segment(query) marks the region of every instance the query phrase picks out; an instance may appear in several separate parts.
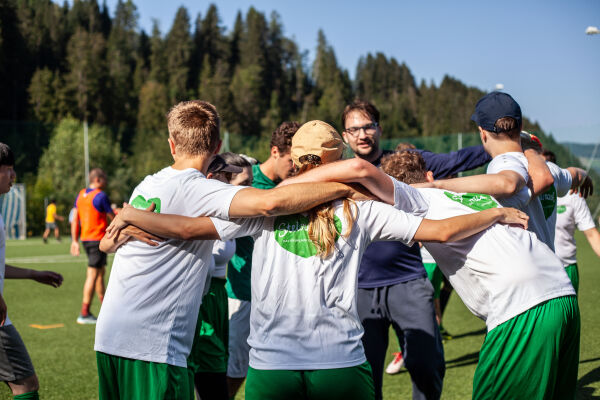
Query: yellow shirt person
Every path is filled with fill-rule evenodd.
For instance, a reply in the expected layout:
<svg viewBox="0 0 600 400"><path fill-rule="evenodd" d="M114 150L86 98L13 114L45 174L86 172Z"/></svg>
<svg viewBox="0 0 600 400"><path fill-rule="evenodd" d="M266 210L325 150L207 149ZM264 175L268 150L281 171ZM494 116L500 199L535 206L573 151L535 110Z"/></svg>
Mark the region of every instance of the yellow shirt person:
<svg viewBox="0 0 600 400"><path fill-rule="evenodd" d="M55 200L51 198L47 207L46 208L45 226L45 230L43 234L43 239L44 243L46 243L51 230L54 230L54 234L57 241L61 241L58 225L56 223L57 220L62 221L65 219L61 216L57 215L57 208L55 202Z"/></svg>

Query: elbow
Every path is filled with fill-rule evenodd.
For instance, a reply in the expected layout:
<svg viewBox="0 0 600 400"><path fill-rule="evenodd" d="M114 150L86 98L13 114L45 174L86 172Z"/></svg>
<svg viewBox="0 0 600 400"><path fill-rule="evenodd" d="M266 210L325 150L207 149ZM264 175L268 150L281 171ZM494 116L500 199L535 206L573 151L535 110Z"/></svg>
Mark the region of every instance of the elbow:
<svg viewBox="0 0 600 400"><path fill-rule="evenodd" d="M185 222L180 228L179 233L179 239L184 240L193 240L195 236L194 233L193 224L189 222Z"/></svg>
<svg viewBox="0 0 600 400"><path fill-rule="evenodd" d="M108 253L110 252L110 248L108 246L105 242L105 240L102 240L99 245L99 249L101 252Z"/></svg>
<svg viewBox="0 0 600 400"><path fill-rule="evenodd" d="M353 158L350 163L350 168L353 170L357 177L361 179L368 177L371 174L370 169L375 167L369 162L359 158Z"/></svg>
<svg viewBox="0 0 600 400"><path fill-rule="evenodd" d="M260 209L257 211L259 212L261 216L263 216L267 217L276 215L278 211L282 206L279 201L278 199L274 198L270 195L261 205Z"/></svg>
<svg viewBox="0 0 600 400"><path fill-rule="evenodd" d="M504 180L501 188L501 192L506 196L509 197L515 195L519 190L520 189L518 183L514 181L506 179L507 180Z"/></svg>
<svg viewBox="0 0 600 400"><path fill-rule="evenodd" d="M453 233L450 228L451 227L448 227L440 232L438 239L440 243L443 243L451 241L453 237Z"/></svg>

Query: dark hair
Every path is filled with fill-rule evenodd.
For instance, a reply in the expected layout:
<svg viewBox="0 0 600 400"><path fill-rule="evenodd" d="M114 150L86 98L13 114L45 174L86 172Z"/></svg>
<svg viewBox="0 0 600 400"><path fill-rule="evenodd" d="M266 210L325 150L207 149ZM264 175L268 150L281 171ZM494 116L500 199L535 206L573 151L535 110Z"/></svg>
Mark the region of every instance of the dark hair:
<svg viewBox="0 0 600 400"><path fill-rule="evenodd" d="M91 170L89 174L89 181L92 182L97 178L106 180L107 178L106 173L100 168L95 168Z"/></svg>
<svg viewBox="0 0 600 400"><path fill-rule="evenodd" d="M523 151L530 149L531 149L537 152L537 153L542 154L542 148L539 143L532 139L530 136L521 134L521 146Z"/></svg>
<svg viewBox="0 0 600 400"><path fill-rule="evenodd" d="M555 153L549 150L543 150L543 155L546 159L546 160L556 164L556 157Z"/></svg>
<svg viewBox="0 0 600 400"><path fill-rule="evenodd" d="M230 152L227 152L219 154L227 164L244 168L252 166L249 161L240 155L235 153ZM233 173L229 172L220 171L213 174L216 177L222 177L229 182L237 175Z"/></svg>
<svg viewBox="0 0 600 400"><path fill-rule="evenodd" d="M5 165L9 166L13 166L15 165L15 161L14 154L11 149L8 145L1 142L0 143L0 166Z"/></svg>
<svg viewBox="0 0 600 400"><path fill-rule="evenodd" d="M405 151L394 153L383 158L381 162L382 170L389 175L407 184L418 183L426 182L426 176L427 170L425 161L420 153L415 151L408 150Z"/></svg>
<svg viewBox="0 0 600 400"><path fill-rule="evenodd" d="M346 106L343 111L341 116L342 128L345 129L345 122L348 114L354 111L357 111L366 115L373 121L379 124L380 114L376 107L372 104L366 101L357 99Z"/></svg>
<svg viewBox="0 0 600 400"><path fill-rule="evenodd" d="M270 147L276 146L279 152L284 154L290 152L292 138L301 125L299 122L293 121L284 122L273 132L270 143Z"/></svg>
<svg viewBox="0 0 600 400"><path fill-rule="evenodd" d="M502 117L496 121L494 125L497 130L495 134L505 134L510 137L513 138L519 135L521 131L521 127L515 119L511 117Z"/></svg>

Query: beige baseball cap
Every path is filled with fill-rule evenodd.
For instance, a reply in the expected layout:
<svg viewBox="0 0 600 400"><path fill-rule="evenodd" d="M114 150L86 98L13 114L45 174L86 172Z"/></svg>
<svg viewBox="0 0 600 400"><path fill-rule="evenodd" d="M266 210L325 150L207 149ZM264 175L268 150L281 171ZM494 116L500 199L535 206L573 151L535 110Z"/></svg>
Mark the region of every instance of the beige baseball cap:
<svg viewBox="0 0 600 400"><path fill-rule="evenodd" d="M291 156L296 166L301 166L300 157L310 154L318 156L323 164L339 160L342 156L345 146L341 136L332 126L322 121L316 120L304 123L292 137Z"/></svg>

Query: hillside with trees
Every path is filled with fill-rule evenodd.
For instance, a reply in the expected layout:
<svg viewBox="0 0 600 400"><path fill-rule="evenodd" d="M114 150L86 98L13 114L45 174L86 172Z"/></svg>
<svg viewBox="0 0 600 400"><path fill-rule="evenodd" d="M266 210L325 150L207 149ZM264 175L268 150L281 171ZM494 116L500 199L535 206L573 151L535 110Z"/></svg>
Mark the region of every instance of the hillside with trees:
<svg viewBox="0 0 600 400"><path fill-rule="evenodd" d="M269 135L281 121L322 119L341 129L340 114L345 104L358 97L371 101L380 109L386 138L429 137L477 130L470 118L474 105L484 92L446 75L440 84L417 82L406 64L380 53L363 55L358 61L354 79L339 65L333 48L321 30L318 35L312 64L308 62L308 53L284 33L283 21L276 12L266 15L253 7L238 13L234 24L229 30L221 23L217 6L209 5L205 12L193 17L184 6L178 9L168 30L162 32L156 21L150 33L139 28L137 7L132 0L119 0L113 11L93 0L75 0L61 4L46 0L0 0L0 140L11 145L17 154L17 171L28 186L28 225L36 229L41 223L43 198L51 194L57 197L63 214L68 210L78 187L84 186L81 145L82 121L90 125L90 165L104 167L110 174L110 195L116 202L126 199L134 185L144 176L165 166L169 161L165 115L172 105L183 100L201 98L217 106L232 150L250 154L260 159L267 158ZM525 129L545 137L537 123L525 119ZM561 151L558 145L549 137L548 142Z"/></svg>

